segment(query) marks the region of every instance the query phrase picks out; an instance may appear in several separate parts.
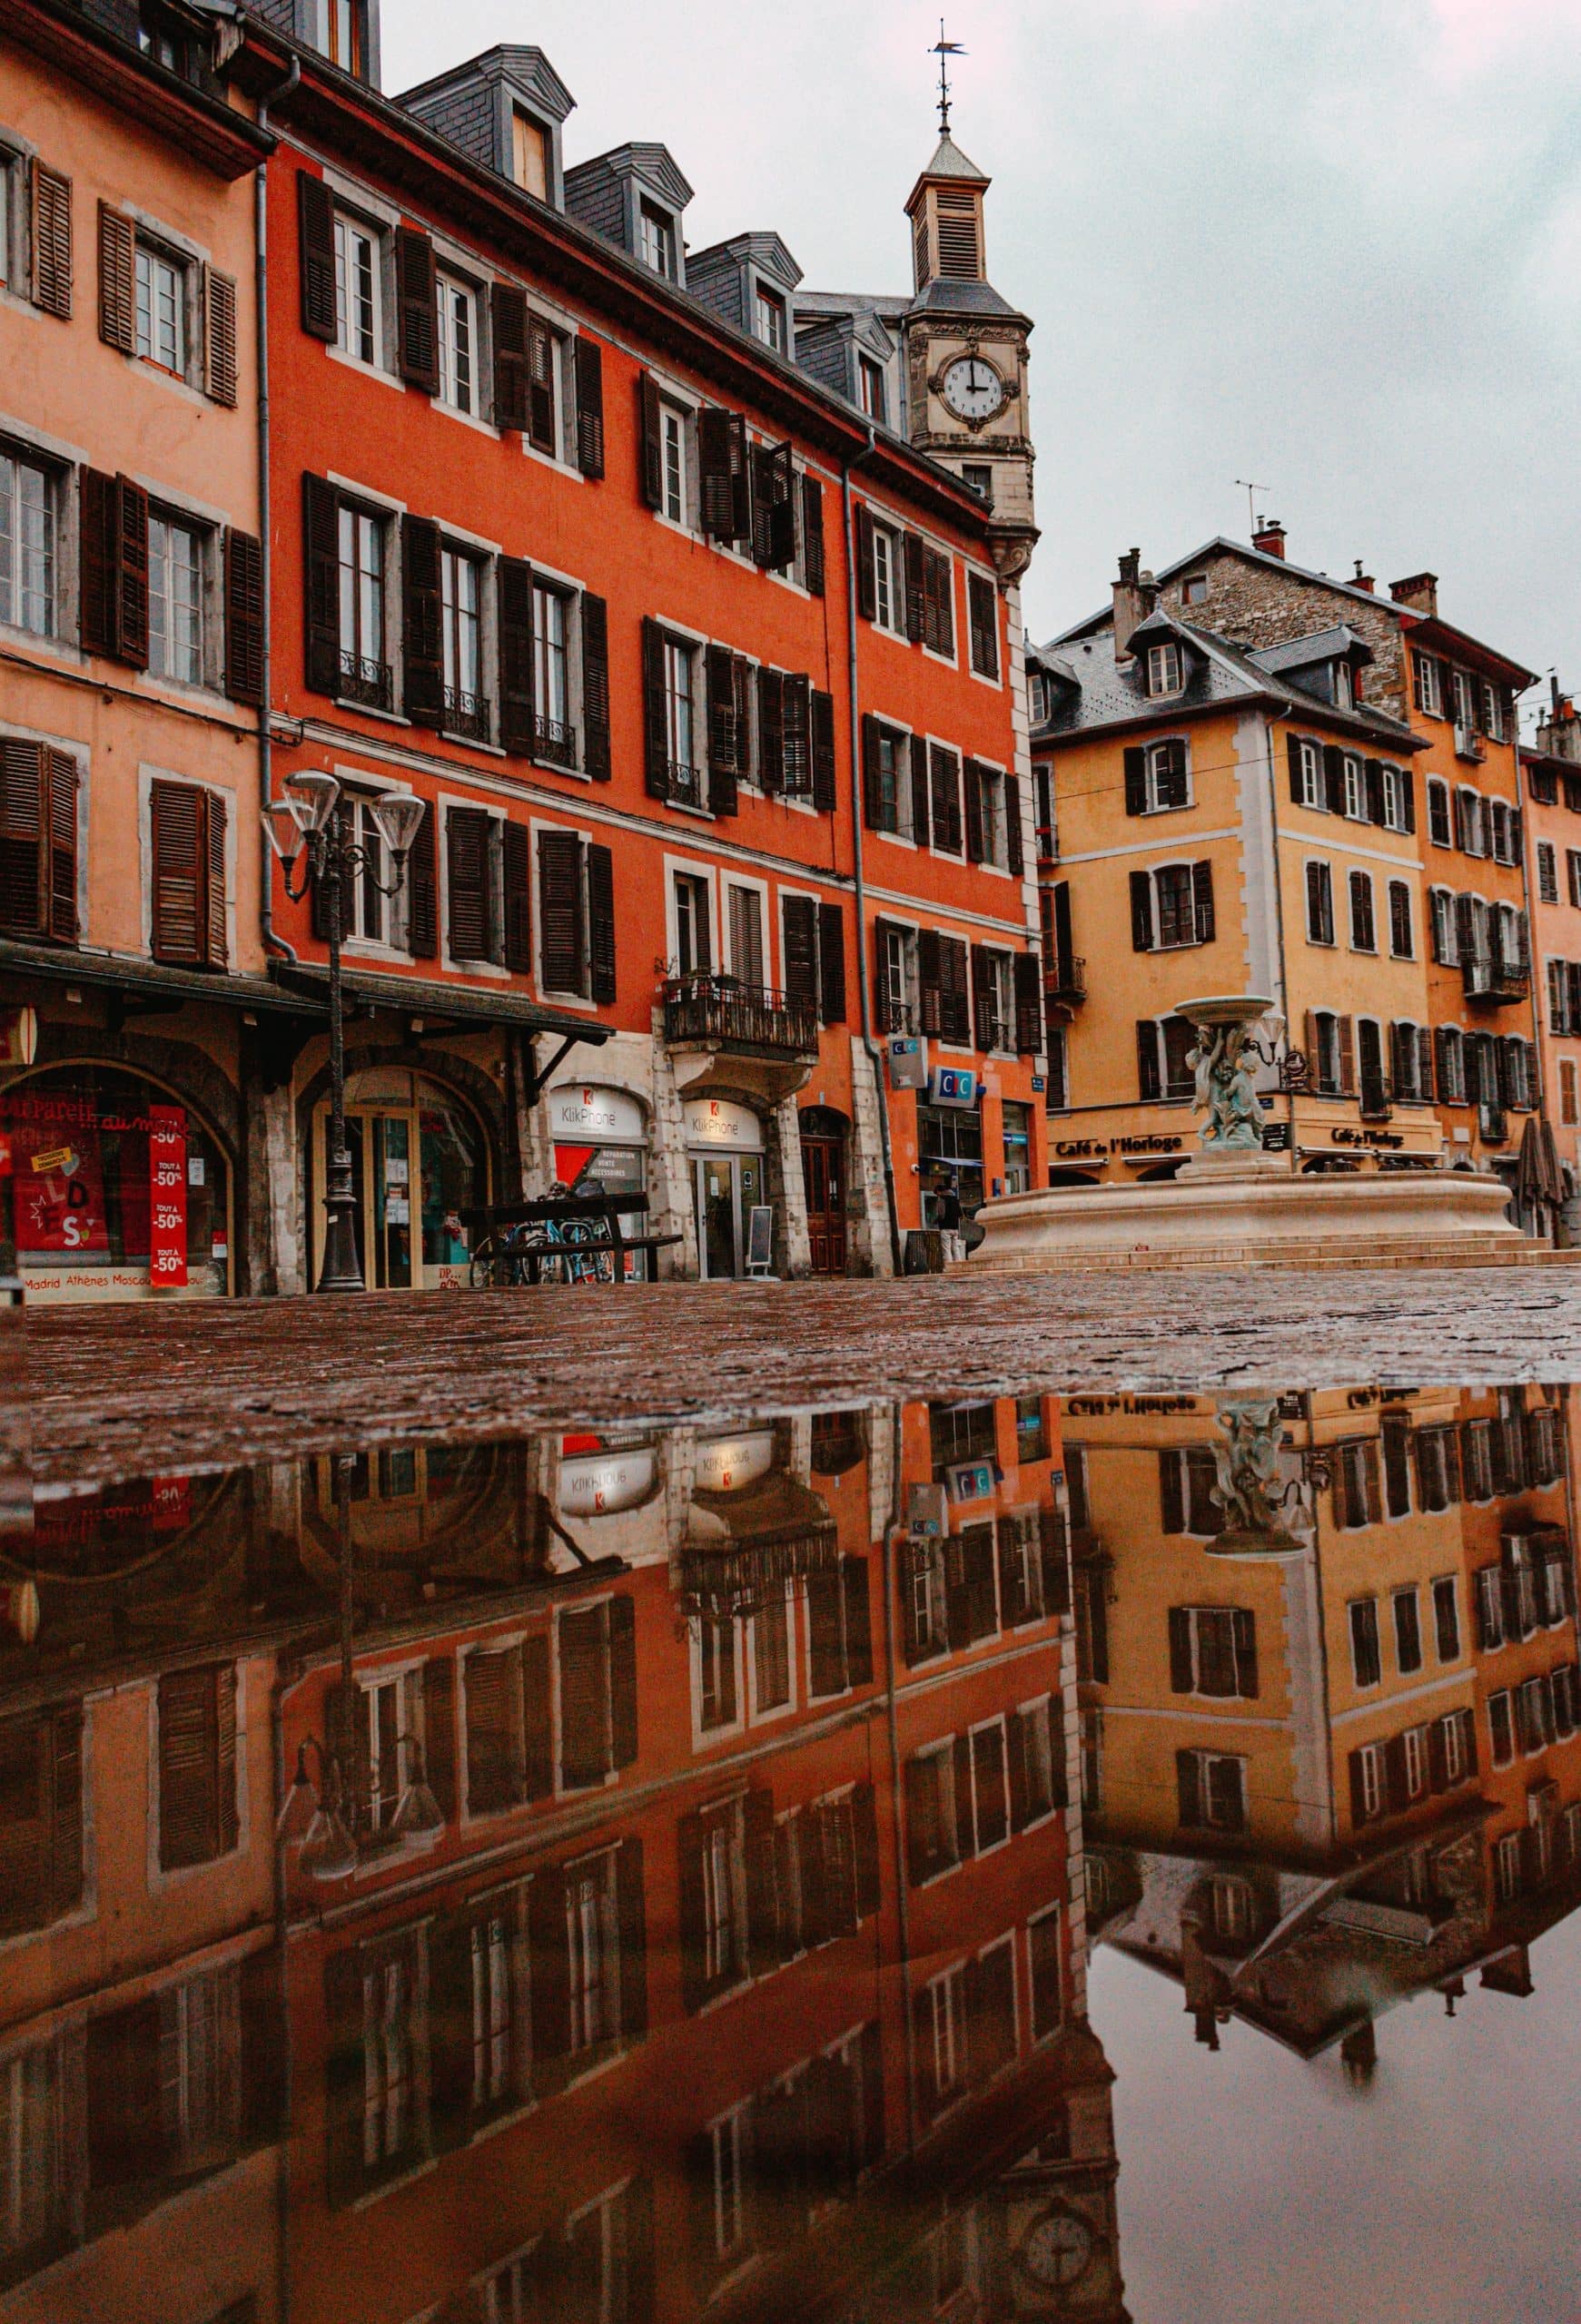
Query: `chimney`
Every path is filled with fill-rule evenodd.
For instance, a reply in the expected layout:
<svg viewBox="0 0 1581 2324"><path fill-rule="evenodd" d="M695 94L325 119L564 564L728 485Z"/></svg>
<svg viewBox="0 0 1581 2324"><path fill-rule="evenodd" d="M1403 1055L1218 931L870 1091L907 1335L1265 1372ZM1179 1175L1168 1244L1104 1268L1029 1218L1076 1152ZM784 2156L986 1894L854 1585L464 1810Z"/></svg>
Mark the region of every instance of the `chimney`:
<svg viewBox="0 0 1581 2324"><path fill-rule="evenodd" d="M1266 555L1283 560L1285 556L1286 530L1279 519L1270 520L1264 517L1260 521L1258 529L1252 534L1252 547Z"/></svg>
<svg viewBox="0 0 1581 2324"><path fill-rule="evenodd" d="M1429 571L1398 579L1390 585L1390 596L1397 602L1434 619L1438 618L1438 576Z"/></svg>
<svg viewBox="0 0 1581 2324"><path fill-rule="evenodd" d="M1538 723L1535 739L1537 749L1546 754L1570 763L1581 765L1581 719L1577 718L1573 698L1559 692L1556 678L1551 684L1551 705L1547 715Z"/></svg>
<svg viewBox="0 0 1581 2324"><path fill-rule="evenodd" d="M1361 559L1356 558L1352 586L1371 595L1376 593L1376 582L1375 577L1364 572Z"/></svg>
<svg viewBox="0 0 1581 2324"><path fill-rule="evenodd" d="M1118 661L1129 654L1131 635L1145 616L1140 577L1140 548L1134 547L1120 557L1118 576L1113 586L1113 625L1115 657Z"/></svg>

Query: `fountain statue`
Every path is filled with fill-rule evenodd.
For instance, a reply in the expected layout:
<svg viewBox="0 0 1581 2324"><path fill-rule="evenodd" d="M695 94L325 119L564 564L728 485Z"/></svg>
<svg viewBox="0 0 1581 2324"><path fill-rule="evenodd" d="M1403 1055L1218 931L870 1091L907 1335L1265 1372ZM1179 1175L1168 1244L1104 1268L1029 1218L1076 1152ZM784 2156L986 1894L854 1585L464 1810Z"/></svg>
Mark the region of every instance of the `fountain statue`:
<svg viewBox="0 0 1581 2324"><path fill-rule="evenodd" d="M1281 1472L1282 1426L1277 1395L1220 1397L1217 1403L1217 1420L1223 1439L1213 1446L1218 1477L1210 1497L1225 1514L1225 1527L1210 1546L1213 1553L1223 1556L1290 1556L1299 1552L1302 1544L1285 1521L1285 1511L1300 1489Z"/></svg>

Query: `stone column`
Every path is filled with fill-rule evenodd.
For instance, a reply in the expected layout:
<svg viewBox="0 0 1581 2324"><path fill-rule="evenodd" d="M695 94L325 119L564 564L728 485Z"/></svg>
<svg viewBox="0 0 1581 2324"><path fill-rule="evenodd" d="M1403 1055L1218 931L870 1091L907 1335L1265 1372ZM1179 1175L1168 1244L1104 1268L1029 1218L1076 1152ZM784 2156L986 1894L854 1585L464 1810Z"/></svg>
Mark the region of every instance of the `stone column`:
<svg viewBox="0 0 1581 2324"><path fill-rule="evenodd" d="M881 1069L858 1036L851 1036L852 1133L848 1163L850 1182L848 1198L852 1247L857 1272L887 1277L893 1273L888 1213L884 1177L882 1137L878 1108L888 1102L881 1083Z"/></svg>
<svg viewBox="0 0 1581 2324"><path fill-rule="evenodd" d="M794 1098L786 1098L776 1108L771 1117L765 1159L766 1196L775 1205L777 1227L775 1254L777 1271L787 1279L805 1279L813 1273L800 1143L799 1112Z"/></svg>
<svg viewBox="0 0 1581 2324"><path fill-rule="evenodd" d="M303 1216L301 1157L298 1150L291 1078L271 1087L266 1058L256 1040L244 1040L241 1071L244 1147L242 1160L247 1192L245 1237L238 1271L242 1291L254 1296L290 1295L306 1291L307 1248Z"/></svg>
<svg viewBox="0 0 1581 2324"><path fill-rule="evenodd" d="M656 1006L653 1014L653 1088L650 1141L649 1226L654 1233L680 1233L682 1243L657 1254L659 1277L697 1279L701 1268L687 1150L683 1103L663 1034L663 1009Z"/></svg>

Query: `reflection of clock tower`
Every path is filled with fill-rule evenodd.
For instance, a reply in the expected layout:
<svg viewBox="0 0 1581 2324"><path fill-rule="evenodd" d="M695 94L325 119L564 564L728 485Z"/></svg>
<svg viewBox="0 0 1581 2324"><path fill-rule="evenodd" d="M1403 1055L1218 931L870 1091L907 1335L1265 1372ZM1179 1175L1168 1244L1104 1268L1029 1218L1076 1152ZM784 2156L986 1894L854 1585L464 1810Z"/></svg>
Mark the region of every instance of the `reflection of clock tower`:
<svg viewBox="0 0 1581 2324"><path fill-rule="evenodd" d="M1097 2039L1084 2023L1070 2028L1061 2041L1063 2093L1037 2143L1000 2176L981 2209L980 2263L985 2311L1002 2324L1128 2324L1120 2262L1117 2177L1111 2093L1112 2077Z"/></svg>
<svg viewBox="0 0 1581 2324"><path fill-rule="evenodd" d="M1014 581L1025 568L1037 537L1033 499L1033 460L1027 407L1028 319L1010 306L988 282L984 270L983 198L990 181L958 148L948 133L947 119L937 149L905 206L912 222L915 295L903 319L909 431L913 444L959 473L988 498L993 511L996 560L1004 581Z"/></svg>

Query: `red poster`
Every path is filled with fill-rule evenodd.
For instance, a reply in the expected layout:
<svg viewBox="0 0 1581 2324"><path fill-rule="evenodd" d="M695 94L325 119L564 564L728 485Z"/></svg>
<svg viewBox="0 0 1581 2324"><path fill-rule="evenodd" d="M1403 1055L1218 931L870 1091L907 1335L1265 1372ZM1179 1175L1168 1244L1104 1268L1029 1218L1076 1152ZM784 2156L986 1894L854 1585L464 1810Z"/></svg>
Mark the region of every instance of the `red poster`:
<svg viewBox="0 0 1581 2324"><path fill-rule="evenodd" d="M180 1107L151 1106L149 1144L150 1195L149 1242L151 1285L183 1288L187 1284L187 1184L185 1113Z"/></svg>
<svg viewBox="0 0 1581 2324"><path fill-rule="evenodd" d="M109 1247L97 1128L22 1119L12 1129L16 1246L20 1254L107 1254Z"/></svg>

